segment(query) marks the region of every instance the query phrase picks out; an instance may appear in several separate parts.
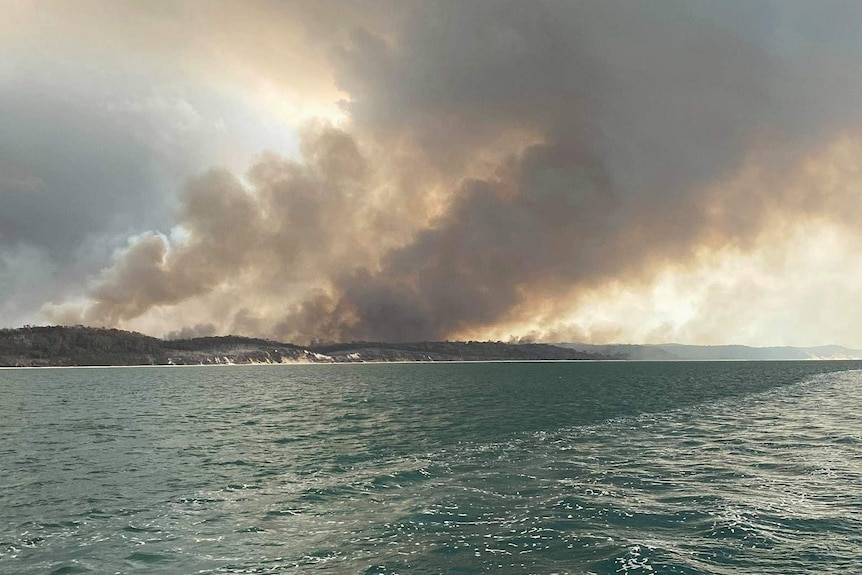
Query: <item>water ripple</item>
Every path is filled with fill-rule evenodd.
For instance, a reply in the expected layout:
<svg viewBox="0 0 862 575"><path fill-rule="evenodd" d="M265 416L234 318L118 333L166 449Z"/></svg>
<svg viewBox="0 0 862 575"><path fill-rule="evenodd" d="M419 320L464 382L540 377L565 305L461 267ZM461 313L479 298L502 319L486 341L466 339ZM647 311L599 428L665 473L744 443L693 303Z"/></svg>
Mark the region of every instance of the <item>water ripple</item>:
<svg viewBox="0 0 862 575"><path fill-rule="evenodd" d="M682 363L678 364L527 364L261 367L257 368L4 371L0 376L0 515L0 572L7 573L435 573L576 573L757 574L862 573L862 376L853 363Z"/></svg>

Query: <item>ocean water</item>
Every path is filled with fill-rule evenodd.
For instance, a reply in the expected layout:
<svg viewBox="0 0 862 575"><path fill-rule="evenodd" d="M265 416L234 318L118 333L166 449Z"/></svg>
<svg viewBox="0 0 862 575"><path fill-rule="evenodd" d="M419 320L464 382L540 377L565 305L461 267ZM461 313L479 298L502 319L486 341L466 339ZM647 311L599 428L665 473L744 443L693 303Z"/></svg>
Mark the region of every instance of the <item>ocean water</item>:
<svg viewBox="0 0 862 575"><path fill-rule="evenodd" d="M862 573L862 372L855 362L574 363L535 363L261 366L246 367L1 370L0 380L0 573L196 573L470 574L474 573L797 574Z"/></svg>

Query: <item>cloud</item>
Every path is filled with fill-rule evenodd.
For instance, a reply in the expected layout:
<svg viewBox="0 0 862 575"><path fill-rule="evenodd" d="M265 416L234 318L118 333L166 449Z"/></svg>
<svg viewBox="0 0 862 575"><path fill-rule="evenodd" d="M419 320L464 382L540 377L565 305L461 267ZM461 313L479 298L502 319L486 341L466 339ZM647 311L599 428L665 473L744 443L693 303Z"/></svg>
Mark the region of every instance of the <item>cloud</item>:
<svg viewBox="0 0 862 575"><path fill-rule="evenodd" d="M266 48L252 41L254 35L229 25L231 7L220 10L184 8L157 2L147 4L83 2L75 6L50 1L46 3L17 2L5 5L0 30L0 189L0 252L14 252L22 244L39 251L46 300L78 299L86 290L86 277L94 275L109 261L113 251L126 245L128 236L171 227L178 194L186 181L214 165L234 170L245 170L253 156L268 148L289 156L299 154L295 127L261 107L262 103L235 88L245 82L253 93L261 73L240 70L233 58L243 59L233 48L215 59L213 51L220 27L246 39L235 41L266 53ZM13 325L15 316L38 317L39 304L27 297L28 309L0 316L0 325ZM279 99L287 110L301 111L307 102L298 97L293 101ZM224 85L215 80L218 73L229 71ZM195 34L195 23L185 18L206 20ZM0 303L19 300L4 292ZM320 85L332 85L324 73ZM307 86L312 74L303 72ZM294 60L304 59L295 49Z"/></svg>
<svg viewBox="0 0 862 575"><path fill-rule="evenodd" d="M10 325L36 324L41 319L36 311L43 301L55 295L52 289L54 269L52 263L43 250L31 245L21 243L10 247L0 248L0 294L4 294L0 302L0 319Z"/></svg>
<svg viewBox="0 0 862 575"><path fill-rule="evenodd" d="M177 199L178 208L169 224L185 231L183 242L155 232L138 234L91 283L87 303L72 310L82 322L166 331L212 323L216 329L290 339L432 339L487 333L533 324L548 333L555 321L614 285L642 289L668 270L692 270L723 253L745 254L782 238L771 231L781 224L791 230L815 220L856 232L857 195L846 174L859 156L862 84L855 73L861 38L851 24L861 8L837 2L811 9L806 3L611 2L587 3L500 1L377 4L365 14L351 6L341 21L334 16L339 4L277 6L261 3L220 12L185 30L192 35L220 29L221 57L248 79L260 73L291 94L306 74L314 86L308 92L344 100L339 124L313 123L300 137L298 158L263 155L243 177L217 169L193 180ZM270 20L257 46L224 19L228 12L241 22ZM267 53L286 55L299 39L309 45L309 62L298 66L294 53L281 66ZM167 100L170 113L182 111L182 100ZM155 25L170 37L178 31Z"/></svg>

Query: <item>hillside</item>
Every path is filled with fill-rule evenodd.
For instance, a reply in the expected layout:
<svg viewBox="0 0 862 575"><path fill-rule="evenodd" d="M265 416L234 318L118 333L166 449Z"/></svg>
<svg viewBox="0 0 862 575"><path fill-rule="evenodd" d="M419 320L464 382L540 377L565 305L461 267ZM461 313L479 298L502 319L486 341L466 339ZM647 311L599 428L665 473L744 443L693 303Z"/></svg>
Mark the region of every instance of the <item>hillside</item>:
<svg viewBox="0 0 862 575"><path fill-rule="evenodd" d="M165 365L239 363L276 363L307 360L309 356L316 359L312 353L297 346L259 339L232 336L199 338L182 340L163 340L138 333L119 330L81 327L29 327L0 330L0 366L52 366Z"/></svg>
<svg viewBox="0 0 862 575"><path fill-rule="evenodd" d="M28 326L17 329L0 329L0 365L9 367L68 366L242 364L289 363L350 363L375 361L461 361L604 359L601 355L544 344L506 344L498 342L428 342L396 344L369 342L304 347L269 340L236 336L208 337L178 340L164 340L137 333L118 330L81 327L37 327Z"/></svg>
<svg viewBox="0 0 862 575"><path fill-rule="evenodd" d="M393 343L373 342L360 342L319 346L312 348L316 352L331 357L336 361L485 361L508 360L512 361L608 359L600 354L574 350L548 344L510 344L499 342L444 342Z"/></svg>

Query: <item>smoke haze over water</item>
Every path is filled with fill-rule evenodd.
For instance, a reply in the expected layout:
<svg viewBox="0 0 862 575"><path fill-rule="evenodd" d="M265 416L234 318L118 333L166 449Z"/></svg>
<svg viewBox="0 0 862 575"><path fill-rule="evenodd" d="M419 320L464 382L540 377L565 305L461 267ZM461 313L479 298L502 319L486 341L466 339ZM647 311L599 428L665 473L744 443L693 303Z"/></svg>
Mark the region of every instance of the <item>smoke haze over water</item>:
<svg viewBox="0 0 862 575"><path fill-rule="evenodd" d="M812 344L836 342L862 346L855 295L862 280L858 180L862 146L862 8L851 2L480 2L254 3L210 7L196 3L88 5L63 23L30 4L14 5L19 27L1 26L0 93L0 284L0 321L8 325L25 320L117 326L155 333L239 333L291 340L414 340L468 337ZM19 273L38 279L38 290L20 286Z"/></svg>

